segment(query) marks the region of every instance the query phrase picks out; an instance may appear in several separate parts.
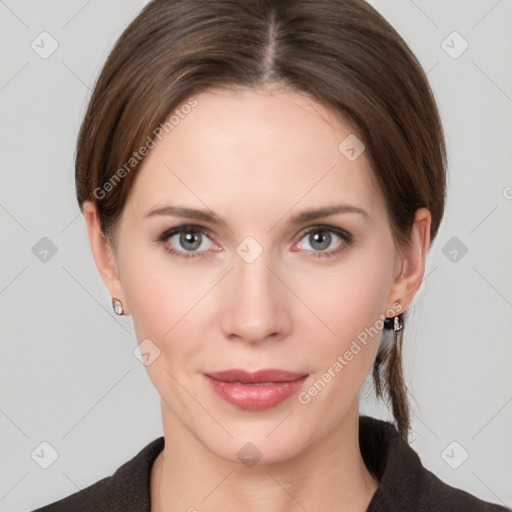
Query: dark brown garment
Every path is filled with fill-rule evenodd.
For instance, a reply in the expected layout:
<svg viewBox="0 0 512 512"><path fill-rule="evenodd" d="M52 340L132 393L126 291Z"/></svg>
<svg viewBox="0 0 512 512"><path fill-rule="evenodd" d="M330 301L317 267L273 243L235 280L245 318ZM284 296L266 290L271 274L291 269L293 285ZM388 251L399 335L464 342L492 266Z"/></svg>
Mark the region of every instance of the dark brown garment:
<svg viewBox="0 0 512 512"><path fill-rule="evenodd" d="M508 508L483 501L466 492L447 485L424 467L415 451L404 441L391 423L366 416L360 416L360 429L359 433L361 452L366 465L379 481L379 486L370 503L366 512L511 512ZM38 509L34 512L150 512L150 479L152 464L164 448L164 437L160 437L143 448L137 455L117 469L113 475L102 479L82 490L54 503Z"/></svg>

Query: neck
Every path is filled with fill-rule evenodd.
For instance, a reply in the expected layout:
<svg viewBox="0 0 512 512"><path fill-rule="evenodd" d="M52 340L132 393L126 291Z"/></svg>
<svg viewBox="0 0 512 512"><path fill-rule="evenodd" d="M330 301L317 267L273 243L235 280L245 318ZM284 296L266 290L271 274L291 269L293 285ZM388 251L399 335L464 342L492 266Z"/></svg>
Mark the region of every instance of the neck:
<svg viewBox="0 0 512 512"><path fill-rule="evenodd" d="M151 494L152 512L179 510L208 512L222 510L226 512L245 510L249 512L263 509L269 512L320 510L328 512L365 512L378 486L377 480L370 474L363 461L359 446L359 417L357 409L343 424L320 442L310 446L292 459L286 461L264 465L257 464L251 468L219 458L209 451L181 425L164 416L165 449L154 463L151 478Z"/></svg>

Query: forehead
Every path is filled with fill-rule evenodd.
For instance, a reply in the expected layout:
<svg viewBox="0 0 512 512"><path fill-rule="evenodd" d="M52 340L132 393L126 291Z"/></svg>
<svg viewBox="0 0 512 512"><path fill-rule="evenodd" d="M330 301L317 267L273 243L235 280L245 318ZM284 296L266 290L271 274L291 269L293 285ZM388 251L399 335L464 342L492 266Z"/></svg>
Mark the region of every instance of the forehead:
<svg viewBox="0 0 512 512"><path fill-rule="evenodd" d="M247 215L259 214L272 208L272 215L283 214L295 205L305 208L336 202L356 203L376 212L384 206L370 170L367 157L364 151L356 159L347 158L346 147L358 140L354 128L331 110L303 93L284 90L242 89L233 90L211 89L193 96L195 107L181 110L179 105L169 114L173 116L172 127L151 150L142 163L128 200L130 207L141 213L156 205L180 202L189 206L217 208L240 215L240 206Z"/></svg>

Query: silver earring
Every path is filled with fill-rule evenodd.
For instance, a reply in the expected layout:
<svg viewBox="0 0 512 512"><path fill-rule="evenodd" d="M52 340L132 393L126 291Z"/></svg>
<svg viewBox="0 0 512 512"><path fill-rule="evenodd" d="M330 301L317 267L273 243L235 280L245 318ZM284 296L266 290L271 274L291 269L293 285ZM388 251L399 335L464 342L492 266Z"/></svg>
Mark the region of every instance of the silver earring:
<svg viewBox="0 0 512 512"><path fill-rule="evenodd" d="M124 314L123 311L122 302L118 299L116 297L112 297L112 307L115 314L121 316Z"/></svg>
<svg viewBox="0 0 512 512"><path fill-rule="evenodd" d="M394 333L397 333L403 330L404 326L403 317L400 315L394 317L393 329Z"/></svg>
<svg viewBox="0 0 512 512"><path fill-rule="evenodd" d="M403 330L404 326L404 322L403 315L402 314L392 317L387 317L384 322L384 328L388 330L393 330L395 334Z"/></svg>

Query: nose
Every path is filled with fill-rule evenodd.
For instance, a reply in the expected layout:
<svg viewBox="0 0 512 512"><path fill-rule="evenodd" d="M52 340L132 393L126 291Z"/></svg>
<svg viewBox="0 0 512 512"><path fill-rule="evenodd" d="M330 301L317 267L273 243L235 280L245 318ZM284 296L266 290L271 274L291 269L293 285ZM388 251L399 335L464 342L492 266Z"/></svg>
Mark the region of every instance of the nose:
<svg viewBox="0 0 512 512"><path fill-rule="evenodd" d="M270 268L271 264L263 254L255 261L248 263L241 258L235 259L233 270L229 273L224 306L222 310L222 329L225 336L230 339L254 344L272 340L276 341L287 336L291 328L290 308L288 303L291 299L282 283L275 277L276 269Z"/></svg>

